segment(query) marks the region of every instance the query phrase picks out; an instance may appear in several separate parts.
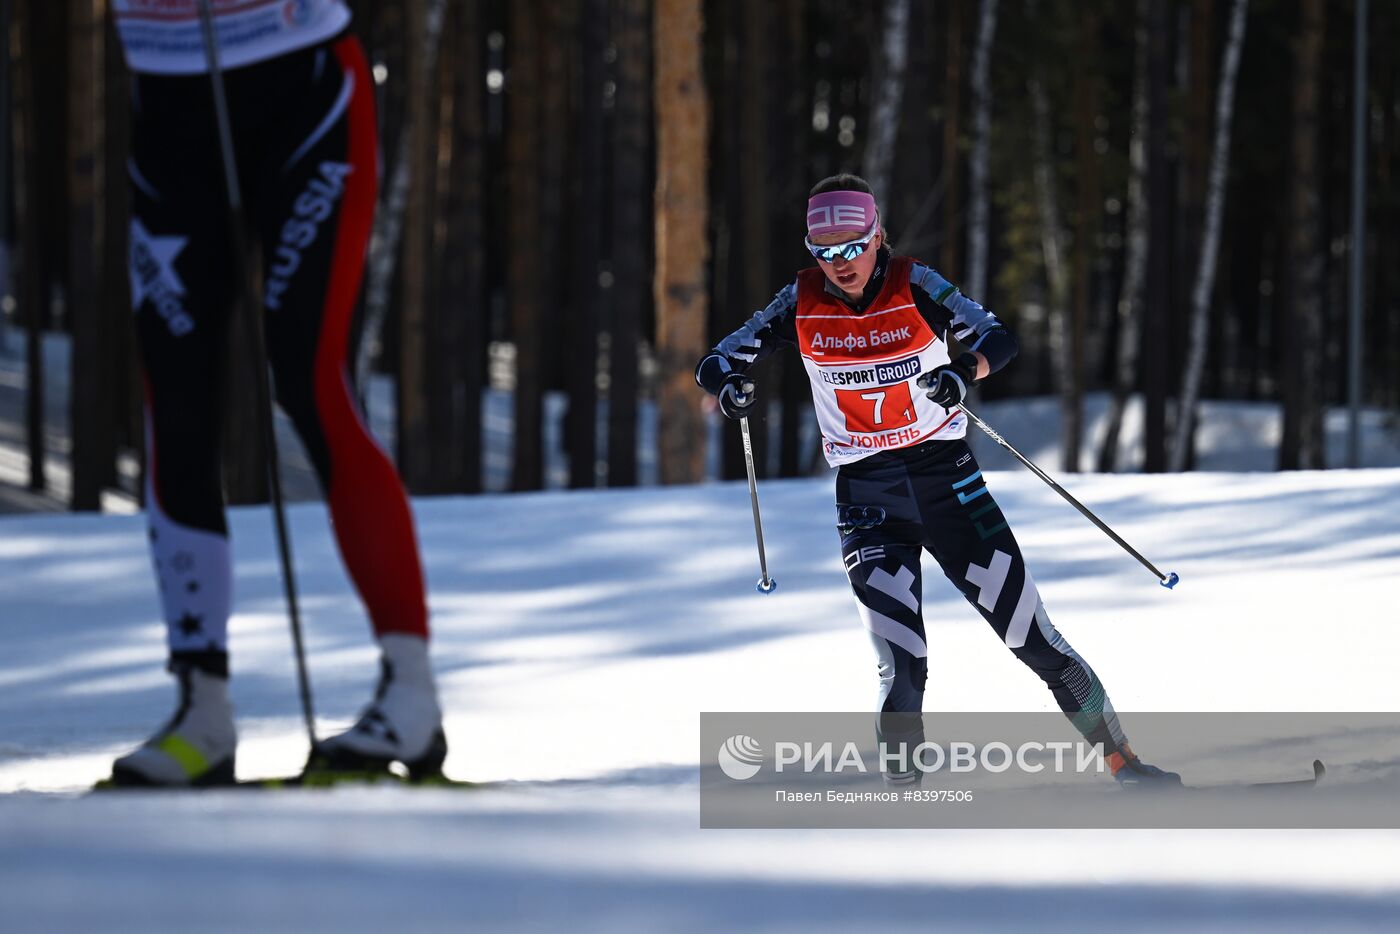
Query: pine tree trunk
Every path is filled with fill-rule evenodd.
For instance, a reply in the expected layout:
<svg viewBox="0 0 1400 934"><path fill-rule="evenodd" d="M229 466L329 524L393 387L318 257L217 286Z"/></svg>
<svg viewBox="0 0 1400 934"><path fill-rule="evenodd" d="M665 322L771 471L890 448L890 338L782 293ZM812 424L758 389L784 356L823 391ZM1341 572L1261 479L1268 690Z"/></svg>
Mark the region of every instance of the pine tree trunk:
<svg viewBox="0 0 1400 934"><path fill-rule="evenodd" d="M1079 472L1083 429L1083 399L1085 387L1085 355L1086 327L1092 295L1092 272L1098 252L1099 224L1102 200L1099 187L1100 166L1094 150L1095 124L1098 108L1097 82L1091 71L1099 57L1099 21L1096 14L1087 11L1080 16L1074 72L1077 208L1076 230L1072 260L1072 294L1068 335L1068 392L1062 401L1062 446L1065 468L1072 472Z"/></svg>
<svg viewBox="0 0 1400 934"><path fill-rule="evenodd" d="M573 247L569 237L570 177L574 171L575 143L570 124L572 87L571 60L576 38L577 3L557 0L541 0L541 18L536 27L540 34L541 63L540 76L540 239L535 252L536 256L559 257L561 275L568 267L563 260ZM541 339L539 350L540 390L541 394L562 391L566 382L564 373L565 359L571 349L560 340ZM549 332L574 314L575 296L569 288L541 290L541 321ZM546 478L547 483L558 478Z"/></svg>
<svg viewBox="0 0 1400 934"><path fill-rule="evenodd" d="M574 133L578 154L573 174L572 263L570 273L575 301L566 325L568 352L565 364L569 404L566 427L571 487L588 489L598 484L598 325L603 307L599 280L605 231L603 187L598 182L603 176L605 161L604 114L604 56L608 41L606 0L584 0L580 21L579 73Z"/></svg>
<svg viewBox="0 0 1400 934"><path fill-rule="evenodd" d="M801 211L811 181L808 177L811 123L809 34L804 19L805 0L782 0L777 9L774 30L782 39L773 50L779 54L772 65L774 104L782 109L770 135L771 177L784 183L776 186L769 197L771 222L775 245L781 245L770 255L771 290L792 277L793 261L805 262L805 251L800 242L806 231ZM812 410L809 383L804 369L793 360L776 379L765 380L769 393L781 396L782 424L778 437L779 449L778 472L781 477L796 477L808 472L808 464L817 444L805 449L801 446L801 426Z"/></svg>
<svg viewBox="0 0 1400 934"><path fill-rule="evenodd" d="M1147 261L1149 210L1145 195L1147 167L1146 144L1148 118L1147 79L1148 47L1147 0L1137 0L1136 11L1132 120L1129 147L1129 169L1126 198L1124 273L1117 308L1117 337L1113 386L1105 432L1097 463L1099 472L1113 472L1117 466L1119 441L1126 404L1136 379L1143 307L1142 298Z"/></svg>
<svg viewBox="0 0 1400 934"><path fill-rule="evenodd" d="M542 235L540 178L542 148L540 103L542 95L540 71L543 59L538 28L542 17L539 0L516 0L510 7L507 41L507 185L509 197L508 243L509 249L508 274L511 333L515 348L513 463L512 490L535 490L543 486L542 403L540 358L543 326L539 249Z"/></svg>
<svg viewBox="0 0 1400 934"><path fill-rule="evenodd" d="M14 56L14 214L18 232L18 249L16 257L18 269L17 300L20 305L20 320L25 329L24 435L29 464L29 488L39 494L48 489L48 455L43 418L43 329L48 321L48 295L43 278L42 251L43 232L39 220L39 125L35 94L36 74L38 70L38 25L35 21L35 0L22 0L14 16L14 34L18 39L18 49Z"/></svg>
<svg viewBox="0 0 1400 934"><path fill-rule="evenodd" d="M76 511L99 511L103 483L115 454L105 442L111 420L104 411L111 394L104 377L110 368L109 348L102 340L105 290L101 281L105 229L103 209L105 203L103 78L105 74L105 40L101 0L71 0L69 8L69 93L68 98L70 230L83 233L70 237L67 297L72 338L70 416L72 482L70 507Z"/></svg>
<svg viewBox="0 0 1400 934"><path fill-rule="evenodd" d="M1170 345L1170 181L1167 148L1169 131L1168 88L1170 74L1167 42L1169 33L1167 0L1148 0L1148 82L1147 174L1149 226L1147 264L1147 292L1142 373L1145 402L1145 438L1144 471L1159 472L1165 469L1166 402L1168 391L1168 349Z"/></svg>
<svg viewBox="0 0 1400 934"><path fill-rule="evenodd" d="M652 290L648 259L651 234L649 223L653 194L649 165L651 125L651 4L643 0L613 0L613 31L617 54L613 187L613 296L609 331L608 454L608 486L634 486L637 481L637 414L640 390L639 351L643 318Z"/></svg>
<svg viewBox="0 0 1400 934"><path fill-rule="evenodd" d="M656 165L656 268L657 354L662 379L659 386L660 462L662 483L694 483L703 478L703 426L699 400L690 371L705 349L707 242L707 196L706 175L708 146L707 103L700 56L703 25L701 0L660 0L655 17L655 97L657 144ZM761 193L756 203L762 208L767 204Z"/></svg>
<svg viewBox="0 0 1400 934"><path fill-rule="evenodd" d="M448 46L446 54L427 59L426 162L420 167L425 177L422 187L426 202L421 239L425 252L422 284L419 289L424 330L424 400L428 437L425 493L444 494L456 491L467 444L460 418L462 372L465 358L458 354L465 342L461 310L447 305L443 291L448 268L462 263L463 244L471 241L449 239L445 225L452 218L445 207L452 194L457 88L453 74L466 64L454 55L456 43L471 41L473 37L454 27L443 28L458 0L445 0L440 8L429 7L426 41L431 42L434 15L440 18L436 27Z"/></svg>
<svg viewBox="0 0 1400 934"><path fill-rule="evenodd" d="M35 7L40 0L19 0L10 37L15 80L13 109L15 198L14 207L18 236L17 264L17 301L26 334L25 430L28 465L28 488L38 493L47 490L46 467L47 453L44 418L45 376L42 342L47 319L47 297L41 254L43 233L40 222L39 142L36 91L38 64L38 27Z"/></svg>
<svg viewBox="0 0 1400 934"><path fill-rule="evenodd" d="M1325 0L1302 0L1300 30L1295 43L1292 131L1292 177L1290 185L1289 287L1286 299L1287 317L1284 333L1286 367L1280 377L1284 406L1283 427L1279 461L1281 469L1316 469L1324 467L1322 408L1327 389L1322 370L1325 310L1323 295L1324 252L1321 237L1321 206L1318 150L1319 134L1319 92L1322 46L1325 33Z"/></svg>
<svg viewBox="0 0 1400 934"><path fill-rule="evenodd" d="M964 53L963 32L963 3L948 4L948 12L943 159L945 185L944 214L944 247L941 262L950 275L956 276L955 270L961 268L962 254L959 234L964 228L962 197L961 114L962 109ZM985 296L973 293L973 297L980 301L986 301Z"/></svg>
<svg viewBox="0 0 1400 934"><path fill-rule="evenodd" d="M737 104L739 117L738 154L739 203L736 260L740 307L749 311L766 306L774 289L770 278L771 230L768 206L769 186L768 166L770 133L769 106L771 90L764 68L772 35L771 5L734 2L735 15L740 24L738 66L739 83L744 90ZM760 477L768 477L776 414L781 411L782 357L774 356L763 363L757 411L749 417L755 466ZM732 436L737 434L736 426L725 426Z"/></svg>
<svg viewBox="0 0 1400 934"><path fill-rule="evenodd" d="M1078 471L1078 439L1069 437L1069 428L1078 426L1078 414L1073 392L1074 380L1071 341L1067 311L1069 284L1065 260L1065 234L1059 207L1048 95L1044 86L1043 69L1037 69L1037 74L1027 83L1033 112L1034 168L1033 173L1039 213L1042 253L1047 283L1052 371L1061 402L1061 417L1065 432L1061 440L1061 466L1068 471Z"/></svg>
<svg viewBox="0 0 1400 934"><path fill-rule="evenodd" d="M108 362L109 409L105 419L109 454L104 465L103 485L114 487L121 485L118 454L123 448L137 452L138 463L144 444L141 417L142 386L139 373L127 275L130 214L129 190L124 173L129 153L129 84L122 48L115 29L106 24L103 31L105 50L105 144L104 161L105 189L103 251L101 259L105 309L102 320L102 342ZM137 493L140 484L125 487L127 493Z"/></svg>
<svg viewBox="0 0 1400 934"><path fill-rule="evenodd" d="M997 0L981 0L976 44L972 62L971 77L973 136L969 165L968 250L967 274L964 278L967 293L980 302L989 303L988 271L990 207L988 189L992 95L990 81L990 62L997 21ZM944 171L956 171L953 163Z"/></svg>
<svg viewBox="0 0 1400 934"><path fill-rule="evenodd" d="M7 304L14 299L13 264L14 235L11 226L11 208L13 201L13 185L11 152L13 138L11 130L13 87L11 47L14 25L13 0L0 0L0 300ZM8 328L9 312L0 313L0 355L10 352Z"/></svg>
<svg viewBox="0 0 1400 934"><path fill-rule="evenodd" d="M404 219L399 335L398 424L397 438L399 471L408 490L427 493L433 489L432 436L428 399L428 283L429 215L434 175L432 123L432 92L437 87L431 80L430 63L422 53L428 33L426 4L408 4L406 33L410 54L407 64L408 193Z"/></svg>
<svg viewBox="0 0 1400 934"><path fill-rule="evenodd" d="M712 220L714 258L712 277L713 308L711 337L714 341L733 331L751 312L745 296L745 258L743 238L742 139L742 109L736 105L716 108L713 129L715 159L712 196L716 210ZM714 15L708 25L716 51L715 96L717 101L737 102L745 92L741 72L744 5L736 0L720 0L713 4ZM731 480L746 477L746 468L738 430L726 421L719 427L721 479Z"/></svg>
<svg viewBox="0 0 1400 934"><path fill-rule="evenodd" d="M1211 295L1213 291L1224 212L1235 87L1245 34L1248 0L1233 0L1229 31L1221 69L1215 121L1215 137L1209 172L1204 226L1192 297L1189 351L1171 456L1171 470L1178 471L1186 470L1196 418L1196 408L1206 358Z"/></svg>
<svg viewBox="0 0 1400 934"><path fill-rule="evenodd" d="M444 492L479 492L481 488L482 394L485 384L486 294L482 245L486 237L484 180L485 174L483 27L480 0L451 0L445 15L441 75L443 93L438 135L438 183L441 205L435 225L436 289L436 352L433 358L442 397L432 431L441 437L438 455L442 460L440 483Z"/></svg>

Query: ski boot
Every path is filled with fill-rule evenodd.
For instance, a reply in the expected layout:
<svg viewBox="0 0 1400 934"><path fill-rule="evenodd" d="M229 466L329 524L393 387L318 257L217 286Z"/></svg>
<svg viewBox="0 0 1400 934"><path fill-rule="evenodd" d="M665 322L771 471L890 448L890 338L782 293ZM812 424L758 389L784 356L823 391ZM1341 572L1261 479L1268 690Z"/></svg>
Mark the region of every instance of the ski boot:
<svg viewBox="0 0 1400 934"><path fill-rule="evenodd" d="M232 708L228 695L228 660L226 652L173 653L167 669L178 678L180 702L171 720L142 746L114 762L110 784L119 787L145 786L158 787L203 787L235 784L235 754L237 740Z"/></svg>
<svg viewBox="0 0 1400 934"><path fill-rule="evenodd" d="M339 778L384 779L394 774L390 766L401 764L411 782L440 777L447 747L435 685L429 661L427 639L402 633L381 636L381 674L373 701L362 712L357 722L347 731L318 743L311 753L303 779L304 784L332 783Z"/></svg>
<svg viewBox="0 0 1400 934"><path fill-rule="evenodd" d="M1143 762L1134 754L1128 744L1123 743L1116 752L1110 754L1107 759L1113 778L1124 788L1150 787L1155 788L1179 788L1182 784L1180 775Z"/></svg>

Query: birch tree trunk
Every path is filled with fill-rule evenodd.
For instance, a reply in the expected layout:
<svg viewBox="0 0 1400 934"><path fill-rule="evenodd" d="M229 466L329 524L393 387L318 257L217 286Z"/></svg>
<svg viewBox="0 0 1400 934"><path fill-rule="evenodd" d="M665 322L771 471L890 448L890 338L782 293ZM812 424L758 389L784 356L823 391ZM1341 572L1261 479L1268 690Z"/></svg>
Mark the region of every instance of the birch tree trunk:
<svg viewBox="0 0 1400 934"><path fill-rule="evenodd" d="M1168 351L1171 336L1170 277L1171 240L1169 235L1171 195L1168 143L1170 124L1168 92L1170 79L1169 32L1169 3L1165 0L1148 0L1148 62L1147 195L1149 207L1149 225L1146 298L1143 317L1144 347L1151 351L1144 354L1141 367L1144 399L1144 447L1143 470L1150 473L1164 471L1166 464L1166 404L1168 392Z"/></svg>
<svg viewBox="0 0 1400 934"><path fill-rule="evenodd" d="M1126 221L1124 275L1117 307L1118 333L1113 391L1097 465L1099 472L1112 472L1116 469L1119 440L1125 408L1135 380L1141 324L1143 282L1145 278L1149 219L1145 196L1147 112L1147 0L1137 0L1136 11L1132 120L1129 148L1129 171L1126 196Z"/></svg>
<svg viewBox="0 0 1400 934"><path fill-rule="evenodd" d="M1210 297L1213 291L1225 203L1235 88L1245 34L1248 0L1234 0L1223 58L1215 115L1216 129L1208 180L1205 223L1192 300L1188 355L1171 454L1170 470L1178 472L1186 469L1196 418L1196 410L1207 349Z"/></svg>
<svg viewBox="0 0 1400 934"><path fill-rule="evenodd" d="M883 28L882 55L875 69L879 79L877 83L869 137L865 148L863 174L881 203L892 204L893 194L889 187L897 142L908 47L909 0L886 0Z"/></svg>
<svg viewBox="0 0 1400 934"><path fill-rule="evenodd" d="M968 260L965 280L967 293L977 302L988 303L989 204L988 185L992 98L989 73L990 60L997 20L997 0L982 0L971 77L973 138L969 164Z"/></svg>
<svg viewBox="0 0 1400 934"><path fill-rule="evenodd" d="M702 479L704 446L700 399L691 376L692 367L705 350L707 243L707 163L708 141L707 104L701 57L703 26L702 0L659 0L655 18L655 96L657 145L655 199L657 351L661 375L659 387L660 467L662 483L694 483Z"/></svg>

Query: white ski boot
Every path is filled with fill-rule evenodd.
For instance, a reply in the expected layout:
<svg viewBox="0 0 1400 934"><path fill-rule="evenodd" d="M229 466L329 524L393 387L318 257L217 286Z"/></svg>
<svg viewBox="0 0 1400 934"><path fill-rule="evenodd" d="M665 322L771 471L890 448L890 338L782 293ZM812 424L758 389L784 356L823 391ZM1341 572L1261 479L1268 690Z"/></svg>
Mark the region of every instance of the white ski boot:
<svg viewBox="0 0 1400 934"><path fill-rule="evenodd" d="M168 669L179 681L179 704L171 720L145 744L114 762L111 783L117 786L148 786L197 787L235 784L235 756L237 740L232 708L228 694L227 659L222 653L198 653L218 658L192 660L188 657L172 656Z"/></svg>
<svg viewBox="0 0 1400 934"><path fill-rule="evenodd" d="M386 773L394 762L403 765L412 781L440 775L447 749L440 708L429 659L427 639L405 634L391 634L381 637L381 674L374 699L362 712L356 724L347 731L319 743L309 759L306 773Z"/></svg>

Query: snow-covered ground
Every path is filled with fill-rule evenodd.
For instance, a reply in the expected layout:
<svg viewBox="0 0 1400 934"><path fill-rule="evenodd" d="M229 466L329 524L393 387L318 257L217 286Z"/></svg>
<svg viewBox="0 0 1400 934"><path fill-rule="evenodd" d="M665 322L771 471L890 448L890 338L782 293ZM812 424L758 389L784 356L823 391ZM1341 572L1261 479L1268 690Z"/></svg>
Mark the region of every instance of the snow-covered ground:
<svg viewBox="0 0 1400 934"><path fill-rule="evenodd" d="M454 775L494 784L474 792L395 789L77 796L169 713L173 690L162 670L163 636L139 516L26 516L0 519L0 791L0 892L0 930L432 931L575 928L609 930L807 929L1385 929L1400 923L1400 831L702 831L698 827L699 710L866 710L874 699L874 660L846 588L832 528L829 479L762 485L770 563L781 588L761 597L744 485L417 500L415 506L425 551ZM1030 475L1007 471L989 475L1059 627L1104 679L1119 710L1399 710L1400 469L1347 472L1074 477L1065 484L1182 584L1170 593ZM267 512L234 510L238 610L231 628L243 776L295 771L305 753ZM346 724L370 692L374 662L363 615L342 573L319 505L291 509L321 732ZM931 644L929 710L1051 710L1050 697L929 565L924 596ZM1343 789L1349 762L1328 762Z"/></svg>

